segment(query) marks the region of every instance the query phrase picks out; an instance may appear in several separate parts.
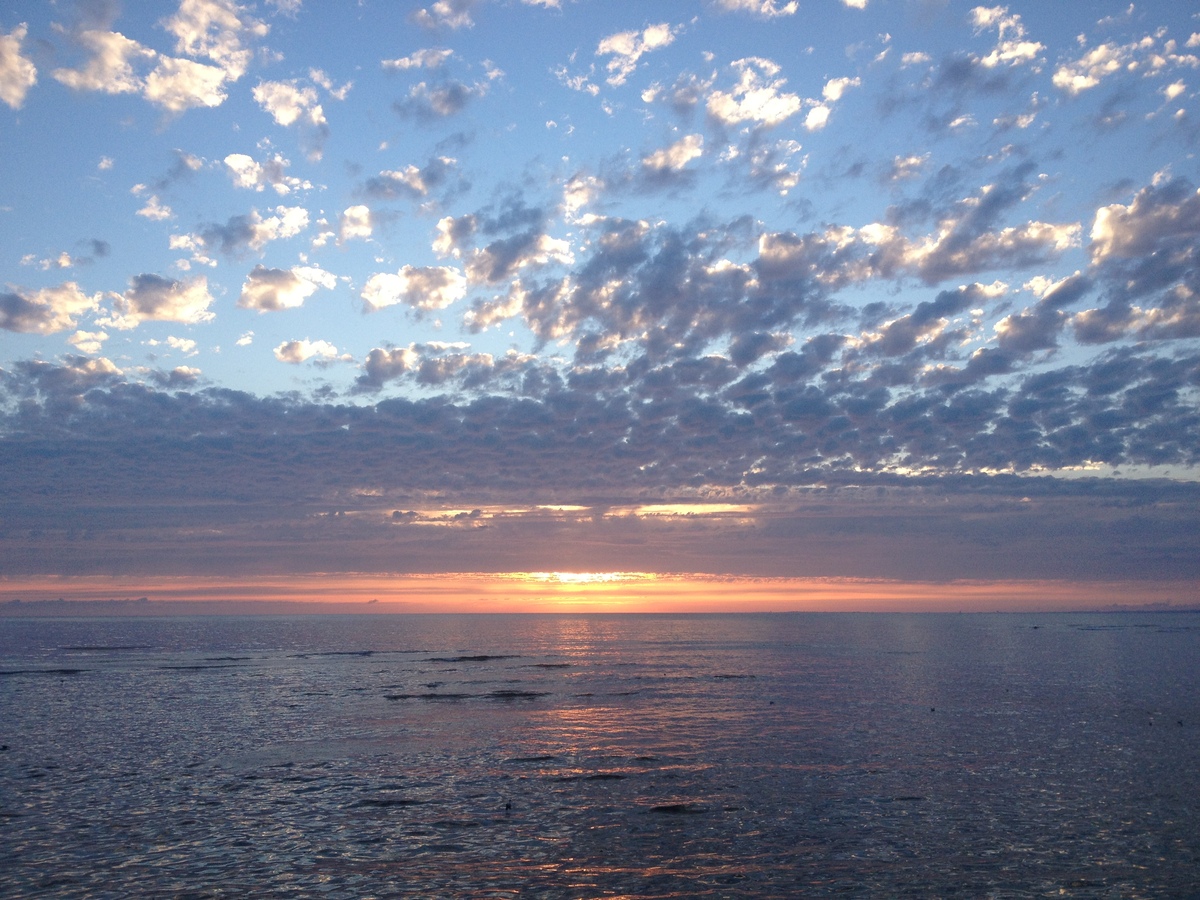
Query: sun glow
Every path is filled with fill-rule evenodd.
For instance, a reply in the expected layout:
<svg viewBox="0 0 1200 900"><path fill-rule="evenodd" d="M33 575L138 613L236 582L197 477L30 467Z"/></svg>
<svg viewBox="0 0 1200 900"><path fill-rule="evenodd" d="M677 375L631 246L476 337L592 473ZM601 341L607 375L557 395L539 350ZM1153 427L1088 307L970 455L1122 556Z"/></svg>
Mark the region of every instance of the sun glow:
<svg viewBox="0 0 1200 900"><path fill-rule="evenodd" d="M530 572L528 573L518 573L512 576L524 581L568 585L581 585L619 583L656 580L659 576L655 573L637 572Z"/></svg>

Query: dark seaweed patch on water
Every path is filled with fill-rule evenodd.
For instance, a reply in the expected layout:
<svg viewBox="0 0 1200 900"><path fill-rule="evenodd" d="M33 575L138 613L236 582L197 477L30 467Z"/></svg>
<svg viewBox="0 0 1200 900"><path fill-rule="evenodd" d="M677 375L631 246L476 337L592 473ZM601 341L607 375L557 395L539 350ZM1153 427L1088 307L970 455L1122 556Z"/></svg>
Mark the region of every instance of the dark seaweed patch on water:
<svg viewBox="0 0 1200 900"><path fill-rule="evenodd" d="M415 699L433 701L458 701L472 698L477 695L462 693L424 693L418 694L401 693L397 694L385 694L384 699L395 701Z"/></svg>
<svg viewBox="0 0 1200 900"><path fill-rule="evenodd" d="M234 668L241 667L240 665L230 664L222 664L218 665L208 664L192 664L188 665L162 665L157 668L164 670L190 671Z"/></svg>
<svg viewBox="0 0 1200 900"><path fill-rule="evenodd" d="M452 663L467 662L481 662L519 658L519 655L500 654L496 655L481 654L479 655L464 655L452 657L431 657L424 661L429 662Z"/></svg>
<svg viewBox="0 0 1200 900"><path fill-rule="evenodd" d="M561 663L539 663L529 664L525 667L534 668L551 669L568 668L573 665L570 663L563 662Z"/></svg>
<svg viewBox="0 0 1200 900"><path fill-rule="evenodd" d="M366 797L358 800L351 804L352 807L369 807L380 808L403 807L421 805L426 802L422 800L405 797Z"/></svg>
<svg viewBox="0 0 1200 900"><path fill-rule="evenodd" d="M505 701L520 700L529 700L547 696L548 692L540 691L518 690L498 690L490 692L487 696L491 699Z"/></svg>
<svg viewBox="0 0 1200 900"><path fill-rule="evenodd" d="M34 675L77 675L90 671L90 670L75 668L55 668L51 669L32 669L0 670L0 677L9 676Z"/></svg>
<svg viewBox="0 0 1200 900"><path fill-rule="evenodd" d="M654 813L680 815L697 815L705 813L708 811L707 807L689 802L677 802L654 805L650 808L650 812Z"/></svg>
<svg viewBox="0 0 1200 900"><path fill-rule="evenodd" d="M554 755L545 754L539 755L519 757L514 757L507 760L510 763L529 763L554 761L559 758Z"/></svg>
<svg viewBox="0 0 1200 900"><path fill-rule="evenodd" d="M149 645L77 645L75 646L65 646L58 649L73 652L104 652L127 651L148 650L155 649Z"/></svg>

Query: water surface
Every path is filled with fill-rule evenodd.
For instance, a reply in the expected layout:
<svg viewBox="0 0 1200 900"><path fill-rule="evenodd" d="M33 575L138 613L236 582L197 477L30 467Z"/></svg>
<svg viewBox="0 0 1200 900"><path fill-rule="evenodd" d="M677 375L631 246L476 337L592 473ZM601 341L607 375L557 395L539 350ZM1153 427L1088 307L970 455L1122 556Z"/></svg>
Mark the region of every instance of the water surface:
<svg viewBox="0 0 1200 900"><path fill-rule="evenodd" d="M0 853L0 895L67 897L707 897L851 896L1150 897L1195 895L1200 867L1200 615L1147 613L1066 615L338 616L0 620Z"/></svg>

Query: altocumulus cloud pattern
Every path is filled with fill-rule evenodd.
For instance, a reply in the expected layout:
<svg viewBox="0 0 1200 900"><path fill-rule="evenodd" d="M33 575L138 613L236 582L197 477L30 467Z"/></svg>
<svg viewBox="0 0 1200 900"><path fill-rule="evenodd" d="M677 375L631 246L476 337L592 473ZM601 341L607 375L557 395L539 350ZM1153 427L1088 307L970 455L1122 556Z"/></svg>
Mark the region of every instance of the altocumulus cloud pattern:
<svg viewBox="0 0 1200 900"><path fill-rule="evenodd" d="M1200 17L1176 0L983 6L944 0L700 0L636 5L585 0L438 0L432 3L315 4L304 0L15 3L0 12L0 540L7 574L180 574L601 568L903 578L1196 578L1200 573L1200 172L1196 167Z"/></svg>

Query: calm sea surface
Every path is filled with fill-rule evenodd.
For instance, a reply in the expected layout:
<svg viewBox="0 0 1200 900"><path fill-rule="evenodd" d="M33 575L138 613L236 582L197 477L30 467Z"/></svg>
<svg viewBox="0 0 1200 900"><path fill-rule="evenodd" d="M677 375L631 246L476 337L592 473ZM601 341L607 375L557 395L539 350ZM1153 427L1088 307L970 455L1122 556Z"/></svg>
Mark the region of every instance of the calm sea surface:
<svg viewBox="0 0 1200 900"><path fill-rule="evenodd" d="M777 897L800 896L1139 897L1200 896L1200 614L1041 615L417 616L208 617L145 619L0 619L0 864L0 897Z"/></svg>

